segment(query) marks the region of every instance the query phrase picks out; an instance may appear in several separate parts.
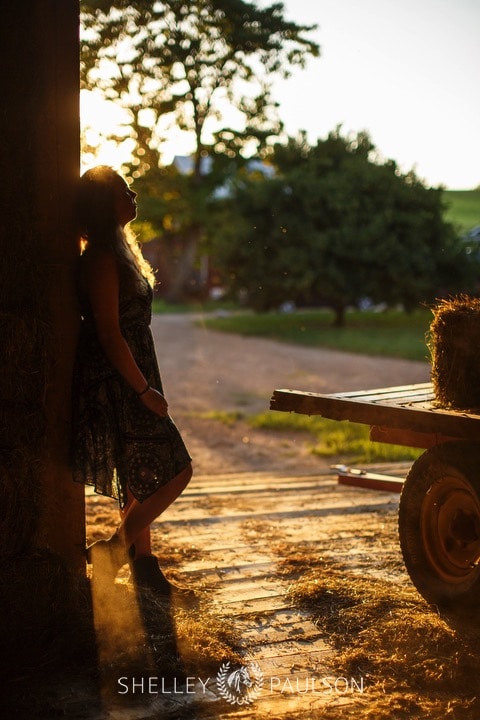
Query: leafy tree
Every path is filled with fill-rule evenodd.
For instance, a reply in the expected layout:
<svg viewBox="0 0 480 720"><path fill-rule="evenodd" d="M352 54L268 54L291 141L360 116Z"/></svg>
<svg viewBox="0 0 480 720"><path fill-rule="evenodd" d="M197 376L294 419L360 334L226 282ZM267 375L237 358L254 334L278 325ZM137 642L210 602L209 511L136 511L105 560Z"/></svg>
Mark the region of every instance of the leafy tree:
<svg viewBox="0 0 480 720"><path fill-rule="evenodd" d="M192 174L182 174L173 164L166 167L154 167L138 179L135 184L135 188L138 193L139 217L147 221L147 228L145 233L145 224L136 223L135 229L139 234L140 240L155 237L163 241L162 265L168 268L168 286L158 287L163 297L173 302L184 296L204 292L205 288L200 287L199 283L191 284L192 279L196 276L197 247L200 241L204 245L205 227L208 221L208 198L214 190L214 174L208 173L202 182L198 183ZM174 256L176 261L170 262Z"/></svg>
<svg viewBox="0 0 480 720"><path fill-rule="evenodd" d="M320 48L306 36L317 26L298 25L285 19L283 3L274 3L263 9L245 0L170 0L166 2L147 0L99 0L82 3L83 40L82 45L82 75L84 87L100 89L106 97L122 105L130 113L132 132L136 145L132 163L133 177L140 177L150 170L157 171L163 142L173 127L187 132L192 139L192 167L187 189L194 191L196 201L187 217L176 216L190 240L189 258L202 234L202 212L197 216L194 211L200 197L194 188L206 183L201 161L208 155L214 161L211 170L217 170L216 181L220 183L225 164L252 154L261 155L270 140L282 131L276 105L271 95L271 80L274 75L288 76L293 66L303 66L309 55L317 56Z"/></svg>
<svg viewBox="0 0 480 720"><path fill-rule="evenodd" d="M250 305L259 310L270 309L287 300L305 304L324 304L335 310L337 326L343 324L345 308L368 296L373 302L400 303L409 311L420 302L432 300L438 292L465 288L468 268L465 255L452 227L443 220L442 190L426 188L413 173L401 174L393 161L381 162L369 137L364 132L350 138L342 137L338 129L311 148L303 136L276 147L274 158L277 174L271 179L243 172L237 176L230 198L218 206L219 230L215 238L216 257L232 290L246 292Z"/></svg>

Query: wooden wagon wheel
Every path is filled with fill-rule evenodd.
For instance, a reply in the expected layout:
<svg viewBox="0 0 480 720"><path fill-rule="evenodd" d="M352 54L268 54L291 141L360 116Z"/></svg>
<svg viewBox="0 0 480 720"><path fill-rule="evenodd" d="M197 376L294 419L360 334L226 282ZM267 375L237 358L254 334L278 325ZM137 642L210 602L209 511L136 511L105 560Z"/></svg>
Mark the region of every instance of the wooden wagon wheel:
<svg viewBox="0 0 480 720"><path fill-rule="evenodd" d="M477 603L480 599L480 444L463 441L443 443L428 450L414 463L406 479L400 500L399 517L399 531L401 547L406 567L415 586L427 601L443 606L455 607Z"/></svg>

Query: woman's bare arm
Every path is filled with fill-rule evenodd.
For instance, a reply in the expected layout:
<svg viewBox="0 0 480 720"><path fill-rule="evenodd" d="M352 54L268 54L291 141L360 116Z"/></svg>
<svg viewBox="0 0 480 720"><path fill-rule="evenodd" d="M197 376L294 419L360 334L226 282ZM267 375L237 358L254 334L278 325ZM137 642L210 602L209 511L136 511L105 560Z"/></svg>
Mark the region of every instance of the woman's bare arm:
<svg viewBox="0 0 480 720"><path fill-rule="evenodd" d="M96 252L94 256L90 256L86 271L86 289L90 299L99 341L106 355L112 364L137 394L141 394L140 399L150 409L160 415L166 415L168 407L164 397L157 391L152 388L143 393L147 385L147 380L138 366L134 358L130 348L121 331L119 315L119 275L117 263L113 255L108 252Z"/></svg>

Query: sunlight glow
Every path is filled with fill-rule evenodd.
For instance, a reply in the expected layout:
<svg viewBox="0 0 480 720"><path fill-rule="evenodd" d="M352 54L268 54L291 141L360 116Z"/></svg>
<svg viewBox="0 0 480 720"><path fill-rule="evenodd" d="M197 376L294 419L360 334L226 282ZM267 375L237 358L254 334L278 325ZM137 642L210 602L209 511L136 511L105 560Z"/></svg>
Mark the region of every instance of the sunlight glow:
<svg viewBox="0 0 480 720"><path fill-rule="evenodd" d="M135 143L134 138L129 136L131 131L129 125L130 120L128 112L111 101L104 99L100 93L95 91L82 90L80 97L80 107L83 149L81 161L81 173L96 164L106 164L119 171L124 164L131 162ZM172 163L175 156L189 155L193 152L195 147L194 140L191 134L176 127L167 116L158 126L158 130L168 138L161 145L161 160L163 164L167 165ZM154 122L154 116L145 111L142 120L147 125ZM117 139L108 139L113 132Z"/></svg>
<svg viewBox="0 0 480 720"><path fill-rule="evenodd" d="M81 158L81 173L96 164L106 164L118 171L124 163L130 160L132 151L135 146L134 138L129 137L130 130L128 113L116 104L103 98L99 92L82 90L80 94L80 111L82 134L82 140L85 148ZM108 139L110 133L115 133L118 140Z"/></svg>

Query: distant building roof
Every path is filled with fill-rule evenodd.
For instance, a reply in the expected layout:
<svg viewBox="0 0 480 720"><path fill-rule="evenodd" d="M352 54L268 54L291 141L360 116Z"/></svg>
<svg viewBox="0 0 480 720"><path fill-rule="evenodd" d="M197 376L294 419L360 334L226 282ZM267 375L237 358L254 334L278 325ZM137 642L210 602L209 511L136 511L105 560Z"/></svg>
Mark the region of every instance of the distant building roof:
<svg viewBox="0 0 480 720"><path fill-rule="evenodd" d="M275 174L275 170L272 166L257 158L252 158L247 161L247 168L253 172L262 172L266 177L271 177ZM194 169L194 157L177 155L173 160L173 164L181 174L191 174ZM213 161L211 157L207 155L201 158L200 168L201 170L201 174L208 174L211 169Z"/></svg>
<svg viewBox="0 0 480 720"><path fill-rule="evenodd" d="M252 158L247 161L246 167L250 172L260 172L266 177L273 177L275 174L275 168L261 160L256 158ZM184 175L192 174L194 169L194 156L175 156L172 163L179 172ZM223 185L217 187L212 194L212 198L218 199L224 199L230 196L231 192L230 185L230 181L227 180ZM201 175L207 175L211 170L213 162L211 157L207 155L201 158L200 169Z"/></svg>
<svg viewBox="0 0 480 720"><path fill-rule="evenodd" d="M193 173L194 167L194 156L175 156L173 160L173 164L181 174L187 175ZM210 156L201 157L200 167L200 171L202 175L208 174L210 172L212 165L212 160Z"/></svg>

